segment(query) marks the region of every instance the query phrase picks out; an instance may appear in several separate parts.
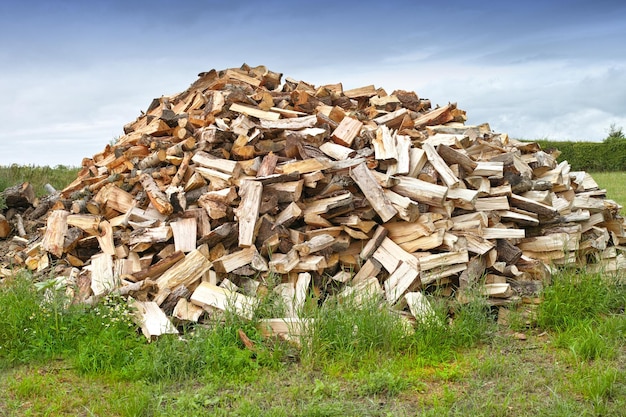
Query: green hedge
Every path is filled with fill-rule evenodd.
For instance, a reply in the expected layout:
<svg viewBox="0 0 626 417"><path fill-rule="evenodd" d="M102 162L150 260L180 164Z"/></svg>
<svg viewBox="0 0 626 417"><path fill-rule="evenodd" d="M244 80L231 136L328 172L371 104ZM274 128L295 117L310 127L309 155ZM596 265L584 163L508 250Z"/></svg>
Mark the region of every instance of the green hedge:
<svg viewBox="0 0 626 417"><path fill-rule="evenodd" d="M547 150L557 148L561 153L557 161L567 160L574 170L579 170L595 172L610 171L626 171L626 139L620 138L608 138L601 142L581 142L538 140L535 142L539 143L542 149Z"/></svg>

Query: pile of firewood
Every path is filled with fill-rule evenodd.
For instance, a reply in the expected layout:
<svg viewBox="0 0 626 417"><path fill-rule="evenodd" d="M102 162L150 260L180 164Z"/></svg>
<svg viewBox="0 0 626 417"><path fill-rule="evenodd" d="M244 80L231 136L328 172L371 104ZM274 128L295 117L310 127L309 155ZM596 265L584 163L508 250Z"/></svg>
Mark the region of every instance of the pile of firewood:
<svg viewBox="0 0 626 417"><path fill-rule="evenodd" d="M571 172L568 162L556 163L557 154L543 152L536 143L524 143L494 132L487 125L467 126L465 112L450 104L432 109L430 102L407 90L389 93L371 86L344 91L340 83L315 87L260 67L244 67L204 73L184 93L155 99L141 116L124 127L124 135L102 152L82 161L82 171L68 187L39 201L24 218L46 222L34 239L16 239L11 262L44 272L54 264L68 268L60 273L75 285L74 299L89 302L113 291L132 296L142 316L144 333L149 337L176 330L169 320L197 321L213 311L229 308L249 318L259 295L278 277L281 283L271 289L281 295L288 307L285 317L267 321L278 333L297 321L298 313L308 293L323 297L379 293L392 307L406 308L419 317L427 308L421 292L437 288L441 294L462 299L466 289L480 289L495 305L531 301L549 277L552 265L578 265L590 270L616 271L626 265L618 246L626 241L620 207L610 200L586 172Z"/></svg>

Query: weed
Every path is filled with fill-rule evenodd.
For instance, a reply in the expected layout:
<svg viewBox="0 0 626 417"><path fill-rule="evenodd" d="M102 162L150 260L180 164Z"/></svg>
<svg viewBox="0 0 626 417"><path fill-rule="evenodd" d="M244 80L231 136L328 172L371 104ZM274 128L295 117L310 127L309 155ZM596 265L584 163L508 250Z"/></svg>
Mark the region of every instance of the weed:
<svg viewBox="0 0 626 417"><path fill-rule="evenodd" d="M342 299L330 298L314 314L311 324L306 327L302 344L303 348L302 357L311 364L317 361L332 358L352 359L357 360L362 356L374 350L383 353L399 352L409 346L409 340L406 326L399 315L385 306L377 296L366 297L358 300L350 297Z"/></svg>
<svg viewBox="0 0 626 417"><path fill-rule="evenodd" d="M411 351L417 354L421 363L426 364L435 364L449 360L454 357L454 343L450 326L448 324L448 304L442 299L433 297L429 299L430 304L433 309L434 315L428 320L418 323L414 333L410 338L411 344Z"/></svg>
<svg viewBox="0 0 626 417"><path fill-rule="evenodd" d="M596 322L592 320L581 321L581 320L557 335L555 339L556 346L566 348L570 350L577 361L588 361L603 358L612 358L616 356L619 345L613 340L607 338L599 330Z"/></svg>
<svg viewBox="0 0 626 417"><path fill-rule="evenodd" d="M479 295L474 295L470 297L468 302L457 304L454 309L454 316L450 331L451 342L454 347L460 347L467 348L472 347L480 343L489 341L495 333L496 327L496 323L487 302L486 297Z"/></svg>
<svg viewBox="0 0 626 417"><path fill-rule="evenodd" d="M10 363L19 362L24 362L35 359L47 359L73 349L77 341L77 333L81 335L82 329L80 322L88 315L83 315L83 309L75 306L67 308L67 298L63 292L48 289L44 292L38 292L33 284L32 274L21 272L0 287L0 360Z"/></svg>
<svg viewBox="0 0 626 417"><path fill-rule="evenodd" d="M368 372L363 381L359 384L358 393L365 396L379 396L392 397L396 396L409 387L409 382L400 374L391 372L388 370L378 370L380 371Z"/></svg>
<svg viewBox="0 0 626 417"><path fill-rule="evenodd" d="M571 270L566 270L554 275L552 284L544 290L543 301L539 307L537 318L538 325L545 329L559 329L563 330L575 325L580 321L618 311L623 311L626 294L626 290L616 278L594 274L581 273Z"/></svg>
<svg viewBox="0 0 626 417"><path fill-rule="evenodd" d="M313 388L312 393L313 395L325 398L335 398L339 396L341 388L341 385L337 382L323 381L325 380L315 379Z"/></svg>
<svg viewBox="0 0 626 417"><path fill-rule="evenodd" d="M613 398L617 392L617 383L619 375L619 371L611 367L599 369L596 367L588 370L586 366L581 366L575 377L576 381L575 386L587 399L597 402ZM625 375L621 375L622 380Z"/></svg>

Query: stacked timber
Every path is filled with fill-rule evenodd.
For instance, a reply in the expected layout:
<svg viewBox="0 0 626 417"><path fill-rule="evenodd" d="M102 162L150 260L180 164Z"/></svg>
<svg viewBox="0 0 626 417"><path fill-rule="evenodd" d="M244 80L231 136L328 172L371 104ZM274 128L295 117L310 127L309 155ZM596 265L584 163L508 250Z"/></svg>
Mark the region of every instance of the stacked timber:
<svg viewBox="0 0 626 417"><path fill-rule="evenodd" d="M468 290L478 288L496 305L529 300L539 292L555 266L575 265L592 270L616 271L626 265L621 249L626 240L620 209L586 172L574 172L566 161L557 164L557 155L544 152L536 143L524 143L492 131L488 125L465 126L466 114L453 103L435 108L415 93L400 90L389 93L372 85L345 91L340 83L316 87L264 68L246 66L204 73L183 93L154 99L142 116L124 126L124 135L93 157L83 159L79 176L55 197L45 210L31 210L29 220L46 222L38 238L30 240L11 260L41 272L53 264L65 265L78 286L75 296L82 301L94 300L114 290L132 297L142 318L142 328L148 337L177 330L169 320L197 321L217 310L231 309L248 319L271 281L287 306L285 317L266 321L270 332L284 333L300 325L298 315L309 293L319 297L378 294L389 304L422 317L428 309L423 293L432 290L462 300Z"/></svg>

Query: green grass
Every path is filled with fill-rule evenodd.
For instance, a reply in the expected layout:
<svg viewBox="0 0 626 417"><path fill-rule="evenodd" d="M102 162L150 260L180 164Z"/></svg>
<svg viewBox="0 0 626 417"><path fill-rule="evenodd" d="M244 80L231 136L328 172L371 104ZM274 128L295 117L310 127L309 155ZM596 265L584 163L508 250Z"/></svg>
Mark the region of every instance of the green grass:
<svg viewBox="0 0 626 417"><path fill-rule="evenodd" d="M280 309L272 295L262 299L251 322L230 314L218 315L204 327L187 328L181 336L170 336L148 343L129 320L130 311L122 298L112 296L93 307L69 306L64 295L48 287L37 290L29 273L0 281L0 416L182 416L205 415L228 416L565 416L621 416L626 405L626 287L612 276L562 271L553 277L553 284L546 288L531 327L519 312L512 311L509 326L497 326L493 310L477 295L464 305L431 295L434 316L428 321L411 325L374 296L361 301L328 299L317 309L317 299L310 298L303 313L314 320L297 347L280 340L264 339L257 328L258 318L275 316ZM59 189L75 178L76 171L65 169L64 180L38 168L0 168L0 176L7 186L29 180L40 187L49 182ZM626 205L626 174L591 174L609 197ZM245 348L237 335L239 328L255 343L254 352ZM526 334L525 342L511 336L514 332Z"/></svg>
<svg viewBox="0 0 626 417"><path fill-rule="evenodd" d="M607 198L615 201L626 208L626 172L598 172L596 173L591 173L591 175L598 185L602 188L607 190Z"/></svg>
<svg viewBox="0 0 626 417"><path fill-rule="evenodd" d="M9 166L0 166L0 192L4 189L24 182L28 182L32 184L37 196L42 196L47 194L44 189L44 185L49 183L57 190L63 189L76 178L79 170L78 168L59 165L55 167L43 166L25 166L13 164Z"/></svg>
<svg viewBox="0 0 626 417"><path fill-rule="evenodd" d="M180 336L163 337L148 344L128 321L129 312L122 298L110 297L94 308L66 307L63 294L36 290L30 275L25 274L0 283L0 416L46 415L175 416L200 415L235 416L436 416L440 415L515 416L542 415L556 416L587 415L620 416L626 404L626 319L624 315L625 288L616 281L598 275L561 273L554 277L554 287L548 287L537 313L538 327L515 328L528 336L526 342L514 339L510 327L497 326L491 311L480 297L461 305L430 297L435 314L429 321L408 327L405 320L374 297L363 302L329 300L318 310L306 310L316 324L304 336L301 350L278 340L263 339L257 329L256 320L246 321L229 314L218 316L206 326L189 329ZM254 352L245 348L236 334L240 328L255 342ZM268 305L256 313L267 314Z"/></svg>

